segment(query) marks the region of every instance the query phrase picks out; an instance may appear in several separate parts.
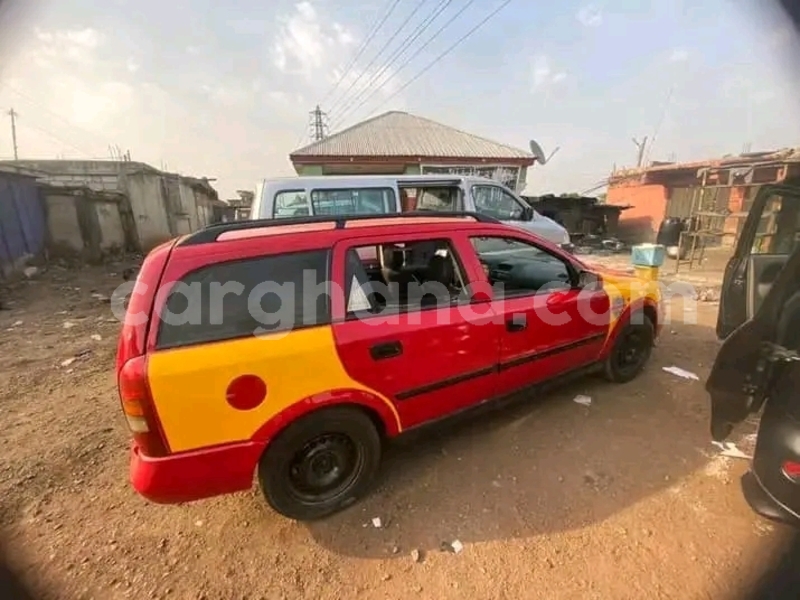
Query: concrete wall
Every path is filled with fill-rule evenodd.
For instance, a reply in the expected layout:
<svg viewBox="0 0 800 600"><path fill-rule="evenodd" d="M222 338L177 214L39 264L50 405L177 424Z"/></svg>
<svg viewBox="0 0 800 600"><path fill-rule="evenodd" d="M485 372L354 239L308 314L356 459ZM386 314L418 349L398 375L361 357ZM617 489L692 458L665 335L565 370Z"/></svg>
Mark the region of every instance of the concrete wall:
<svg viewBox="0 0 800 600"><path fill-rule="evenodd" d="M621 206L632 206L621 213L618 230L618 237L624 240L638 243L655 241L658 229L665 215L667 199L667 189L661 185L642 185L636 180L616 182L609 185L606 200L606 204Z"/></svg>
<svg viewBox="0 0 800 600"><path fill-rule="evenodd" d="M126 210L135 227L136 243L143 251L147 251L160 243L178 235L191 232L213 221L213 205L216 200L216 193L199 184L199 180L162 172L146 164L130 161L87 161L35 160L31 161L11 161L10 164L39 171L41 175L40 180L53 186L84 187L99 191L117 192L127 197L127 205L120 207L123 214Z"/></svg>
<svg viewBox="0 0 800 600"><path fill-rule="evenodd" d="M125 185L138 235L140 244L143 250L148 250L176 235L172 232L164 201L161 178L150 173L139 172L125 176Z"/></svg>
<svg viewBox="0 0 800 600"><path fill-rule="evenodd" d="M82 252L84 248L84 242L74 196L70 195L52 194L45 197L48 227L51 250L58 254L61 249L73 252Z"/></svg>
<svg viewBox="0 0 800 600"><path fill-rule="evenodd" d="M100 236L99 246L101 251L108 251L126 247L126 237L119 209L119 203L115 202L95 202L93 207L96 214L97 222L99 226Z"/></svg>
<svg viewBox="0 0 800 600"><path fill-rule="evenodd" d="M70 191L57 187L46 187L43 191L47 221L49 251L52 256L81 255L87 258L98 258L105 254L126 248L129 244L120 210L123 197L89 190L74 190Z"/></svg>

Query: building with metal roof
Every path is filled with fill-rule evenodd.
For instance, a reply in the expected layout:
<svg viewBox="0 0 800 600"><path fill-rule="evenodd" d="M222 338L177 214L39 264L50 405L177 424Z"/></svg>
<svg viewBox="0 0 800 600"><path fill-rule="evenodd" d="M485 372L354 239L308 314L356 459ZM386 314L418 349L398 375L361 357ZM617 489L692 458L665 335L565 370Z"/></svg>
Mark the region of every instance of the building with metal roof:
<svg viewBox="0 0 800 600"><path fill-rule="evenodd" d="M527 170L536 161L532 153L450 127L432 120L399 111L390 111L367 120L292 152L289 157L298 175L423 174L455 174L486 177L500 181L512 189L522 190L525 186Z"/></svg>

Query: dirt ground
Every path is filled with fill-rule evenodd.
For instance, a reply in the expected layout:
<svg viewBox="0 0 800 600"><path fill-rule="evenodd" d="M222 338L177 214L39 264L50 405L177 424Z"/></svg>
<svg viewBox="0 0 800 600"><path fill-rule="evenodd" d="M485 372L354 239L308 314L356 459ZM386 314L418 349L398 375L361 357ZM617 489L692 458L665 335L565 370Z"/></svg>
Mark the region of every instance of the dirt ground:
<svg viewBox="0 0 800 600"><path fill-rule="evenodd" d="M747 461L722 457L708 439L709 405L702 384L718 346L713 330L717 305L703 302L684 322L668 324L647 370L638 380L620 387L589 379L542 398L529 398L489 416L454 423L438 433L404 440L389 451L380 484L368 498L333 518L310 525L288 521L269 511L256 492L180 506L157 506L138 497L128 484L128 434L117 401L112 365L118 327L104 298L121 282L118 265L78 270L50 269L10 289L11 310L0 311L0 428L3 432L0 466L0 520L13 560L31 582L54 598L301 599L398 598L546 598L550 599L739 598L763 570L789 533L754 517L743 501L737 481ZM661 369L673 365L695 372L701 381L683 380ZM457 539L464 547L459 554L441 549ZM577 393L593 398L588 408L572 401ZM753 434L751 423L739 435Z"/></svg>

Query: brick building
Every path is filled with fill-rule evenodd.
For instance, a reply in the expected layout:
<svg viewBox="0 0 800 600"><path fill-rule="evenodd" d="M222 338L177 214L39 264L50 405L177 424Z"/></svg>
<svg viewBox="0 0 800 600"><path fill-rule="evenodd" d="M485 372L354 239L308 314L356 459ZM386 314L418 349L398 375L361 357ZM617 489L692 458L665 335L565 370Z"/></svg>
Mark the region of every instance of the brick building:
<svg viewBox="0 0 800 600"><path fill-rule="evenodd" d="M718 213L719 240L721 245L732 245L756 194L761 185L782 182L788 178L800 176L800 148L767 152L751 153L712 160L684 163L653 163L647 167L614 171L609 178L607 197L607 204L631 207L620 215L619 236L632 241L654 241L661 221L667 217L689 218L701 214Z"/></svg>

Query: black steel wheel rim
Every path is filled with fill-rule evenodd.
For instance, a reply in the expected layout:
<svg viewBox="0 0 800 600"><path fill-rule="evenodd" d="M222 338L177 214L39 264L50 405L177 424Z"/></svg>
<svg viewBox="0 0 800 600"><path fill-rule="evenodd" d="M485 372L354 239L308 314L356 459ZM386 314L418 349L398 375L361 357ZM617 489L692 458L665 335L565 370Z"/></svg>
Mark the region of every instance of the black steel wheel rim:
<svg viewBox="0 0 800 600"><path fill-rule="evenodd" d="M328 502L347 491L357 479L364 465L363 451L355 441L344 433L326 433L313 438L304 444L300 450L294 454L288 466L288 478L290 491L297 500L309 504Z"/></svg>
<svg viewBox="0 0 800 600"><path fill-rule="evenodd" d="M622 373L629 373L640 368L646 359L650 341L643 331L638 329L629 329L622 334L622 338L617 346L615 354L616 369Z"/></svg>

